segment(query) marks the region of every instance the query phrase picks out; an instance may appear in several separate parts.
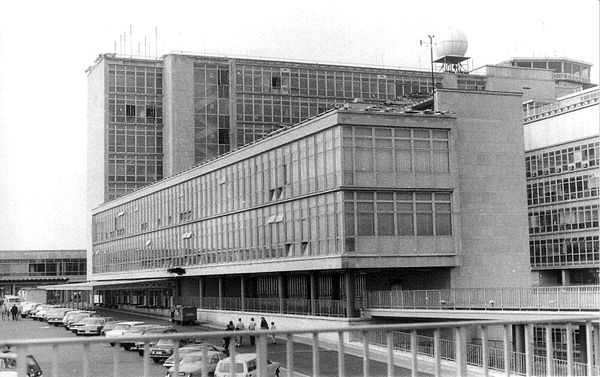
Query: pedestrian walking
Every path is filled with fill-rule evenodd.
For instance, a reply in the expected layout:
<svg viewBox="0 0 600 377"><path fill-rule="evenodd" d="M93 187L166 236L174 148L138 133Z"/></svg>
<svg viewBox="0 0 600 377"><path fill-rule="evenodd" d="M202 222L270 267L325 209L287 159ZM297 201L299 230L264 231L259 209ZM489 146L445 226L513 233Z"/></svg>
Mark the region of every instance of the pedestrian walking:
<svg viewBox="0 0 600 377"><path fill-rule="evenodd" d="M4 320L5 322L7 315L7 309L5 305L0 305L1 318L3 322Z"/></svg>
<svg viewBox="0 0 600 377"><path fill-rule="evenodd" d="M21 320L22 308L21 306L18 306L17 319L17 321Z"/></svg>
<svg viewBox="0 0 600 377"><path fill-rule="evenodd" d="M269 328L268 323L264 317L261 317L260 329L263 330L268 330Z"/></svg>
<svg viewBox="0 0 600 377"><path fill-rule="evenodd" d="M10 311L12 315L12 320L15 321L16 321L16 317L18 312L18 308L17 307L14 303Z"/></svg>
<svg viewBox="0 0 600 377"><path fill-rule="evenodd" d="M275 344L276 343L276 339L275 334L272 334L272 337L271 341L272 339L272 344ZM271 328L271 330L275 330L276 328L274 322L271 322L270 330Z"/></svg>
<svg viewBox="0 0 600 377"><path fill-rule="evenodd" d="M238 331L243 331L245 328L245 326L240 317L238 320L238 321L235 326L235 330ZM236 336L235 339L235 343L237 347L240 347L242 345L243 337L241 336Z"/></svg>
<svg viewBox="0 0 600 377"><path fill-rule="evenodd" d="M231 342L231 337L229 336L225 336L227 337L223 337L224 346L225 350L225 353L228 354L229 350L230 340ZM233 321L229 321L225 329L225 331L234 331L234 326Z"/></svg>
<svg viewBox="0 0 600 377"><path fill-rule="evenodd" d="M248 330L254 331L256 328L256 323L253 318L252 317L248 326ZM255 337L251 335L250 338L250 345L253 346L255 345Z"/></svg>

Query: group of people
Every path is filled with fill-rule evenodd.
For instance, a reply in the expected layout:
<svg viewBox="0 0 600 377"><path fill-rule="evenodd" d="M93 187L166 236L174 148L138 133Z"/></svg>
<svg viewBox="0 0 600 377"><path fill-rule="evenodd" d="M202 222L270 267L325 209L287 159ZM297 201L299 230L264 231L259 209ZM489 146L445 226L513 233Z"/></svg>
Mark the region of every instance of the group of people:
<svg viewBox="0 0 600 377"><path fill-rule="evenodd" d="M233 321L229 321L224 331L242 331L246 329L246 327L241 318L238 318L238 322L234 325ZM260 330L275 330L276 328L273 321L270 326L264 317L261 317L260 326ZM241 347L243 342L243 336L234 336L234 343L236 347ZM257 325L253 317L248 324L248 330L256 330ZM225 349L228 350L231 339L231 337L224 337L223 340ZM255 346L255 336L249 336L249 341L251 346ZM272 345L276 343L275 335L271 335L271 339Z"/></svg>
<svg viewBox="0 0 600 377"><path fill-rule="evenodd" d="M10 320L12 316L12 321L16 320L20 320L21 308L19 307L15 304L14 303L12 307L7 306L9 305L2 304L0 307L1 319L4 321Z"/></svg>

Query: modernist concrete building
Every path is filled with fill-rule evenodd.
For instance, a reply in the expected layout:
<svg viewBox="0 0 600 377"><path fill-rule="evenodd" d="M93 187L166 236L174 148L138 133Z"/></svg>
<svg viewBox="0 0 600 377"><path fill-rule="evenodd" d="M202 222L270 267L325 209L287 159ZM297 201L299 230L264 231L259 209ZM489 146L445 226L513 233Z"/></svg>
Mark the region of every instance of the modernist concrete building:
<svg viewBox="0 0 600 377"><path fill-rule="evenodd" d="M88 69L88 187L90 208L128 193L258 139L278 128L294 124L356 98L385 101L401 99L407 96L430 96L434 87L477 90L522 92L524 100L534 99L539 102L548 103L556 98L558 81L552 65L547 68L512 66L510 62L484 67L468 74L460 73L452 74L436 72L432 84L430 71L423 71L268 60L175 54L171 53L157 60L141 59L104 54ZM579 77L589 82L589 69L577 72Z"/></svg>
<svg viewBox="0 0 600 377"><path fill-rule="evenodd" d="M600 90L596 87L559 98L554 104L528 109L525 118L525 133L527 192L529 211L530 247L531 268L539 273L537 281L541 285L569 285L598 284L600 260L598 210L598 195L600 175L599 133L600 123L599 102Z"/></svg>
<svg viewBox="0 0 600 377"><path fill-rule="evenodd" d="M100 284L124 284L132 279L143 282L117 291L100 291L103 302L146 306L150 302L143 284L161 284L156 302L168 307L172 302L189 303L204 309L207 317L221 309L354 317L365 290L517 286L531 285L529 262L525 190L515 192L514 187L525 187L521 99L520 93L437 89L433 102L436 111L401 111L397 108L362 104L337 109L278 132L269 137L104 204L93 210L92 280Z"/></svg>
<svg viewBox="0 0 600 377"><path fill-rule="evenodd" d="M57 284L86 281L86 250L0 250L0 297L6 294L16 295L21 288L29 288L44 284Z"/></svg>

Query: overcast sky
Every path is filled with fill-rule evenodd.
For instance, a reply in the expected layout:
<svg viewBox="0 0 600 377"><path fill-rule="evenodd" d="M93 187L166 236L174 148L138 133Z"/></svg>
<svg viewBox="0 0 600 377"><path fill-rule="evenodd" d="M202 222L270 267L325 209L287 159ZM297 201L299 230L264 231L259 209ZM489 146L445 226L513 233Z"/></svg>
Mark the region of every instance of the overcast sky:
<svg viewBox="0 0 600 377"><path fill-rule="evenodd" d="M119 35L126 33L128 51L130 25L132 25L134 53L144 50L144 35L153 55L155 50L155 25L158 29L158 56L173 51L208 52L234 55L391 66L428 69L429 49L419 46L419 40L431 35L441 35L449 26L463 31L469 40L467 55L472 58L471 66L497 63L512 57L535 56L565 56L594 64L592 80L598 83L599 47L599 0L579 0L575 2L506 0L494 2L480 1L346 1L342 2L318 1L124 1L4 1L0 10L0 249L57 249L86 248L86 119L87 83L85 70L100 53L119 51Z"/></svg>

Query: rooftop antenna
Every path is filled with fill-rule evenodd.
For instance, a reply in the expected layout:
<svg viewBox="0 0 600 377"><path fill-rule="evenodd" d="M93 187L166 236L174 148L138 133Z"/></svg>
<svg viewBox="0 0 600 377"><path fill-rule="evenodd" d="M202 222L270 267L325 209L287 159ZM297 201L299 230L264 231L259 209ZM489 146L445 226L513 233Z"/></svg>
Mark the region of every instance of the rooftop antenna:
<svg viewBox="0 0 600 377"><path fill-rule="evenodd" d="M158 35L157 26L155 26L155 59L158 59L157 47L158 45L157 41Z"/></svg>
<svg viewBox="0 0 600 377"><path fill-rule="evenodd" d="M134 56L133 55L133 48L132 31L132 26L130 23L130 57Z"/></svg>
<svg viewBox="0 0 600 377"><path fill-rule="evenodd" d="M433 62L433 41L434 35L428 35L429 40L429 44L428 45L430 48L430 57L431 73L431 77L432 93L435 88L434 69ZM420 40L420 45L423 46L424 44L422 40ZM427 45L426 42L425 45Z"/></svg>

